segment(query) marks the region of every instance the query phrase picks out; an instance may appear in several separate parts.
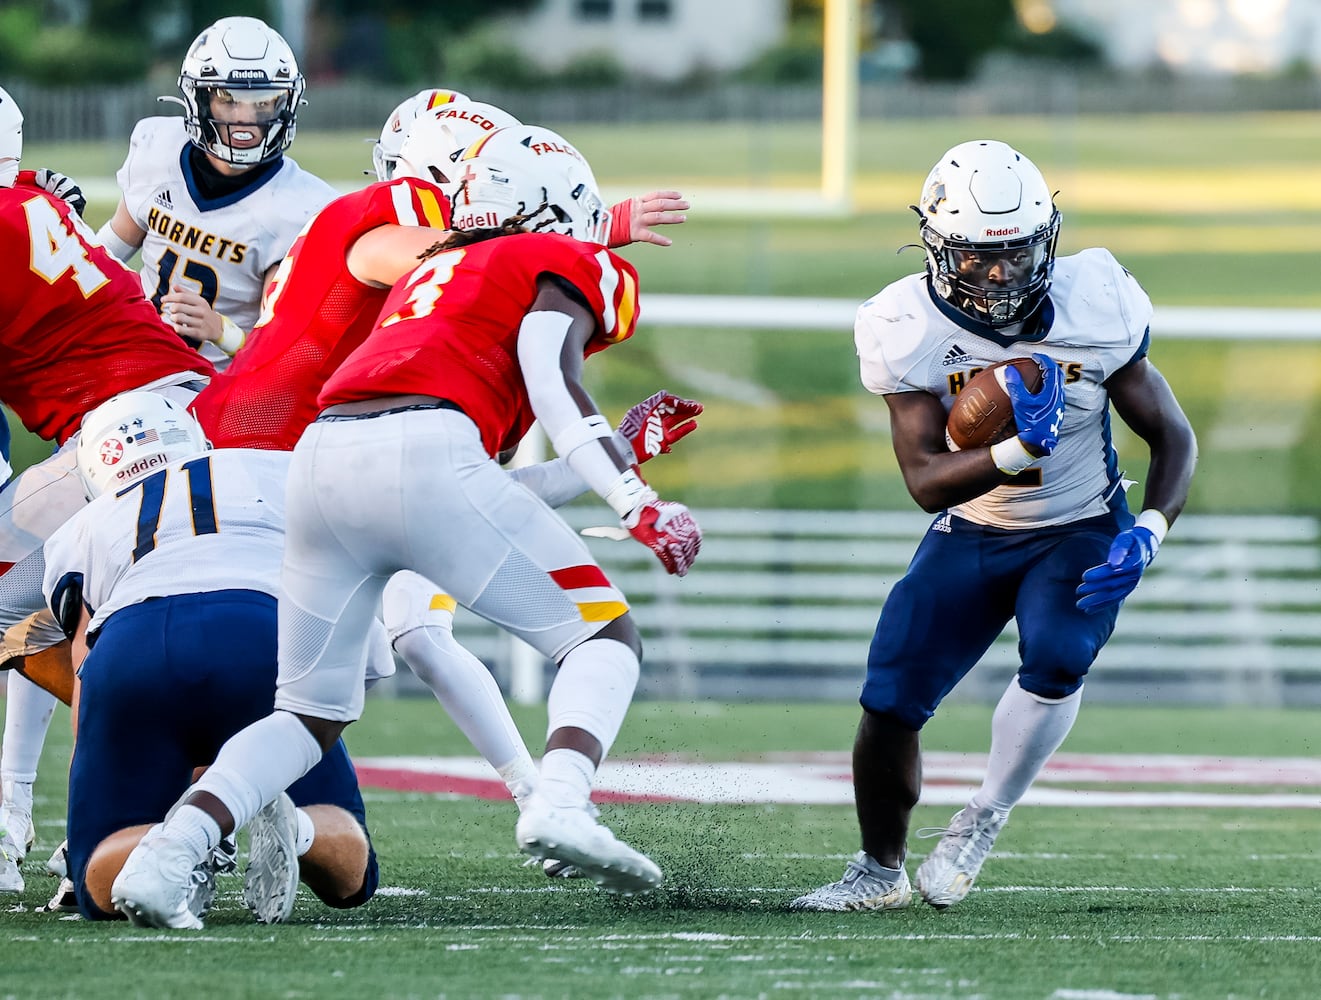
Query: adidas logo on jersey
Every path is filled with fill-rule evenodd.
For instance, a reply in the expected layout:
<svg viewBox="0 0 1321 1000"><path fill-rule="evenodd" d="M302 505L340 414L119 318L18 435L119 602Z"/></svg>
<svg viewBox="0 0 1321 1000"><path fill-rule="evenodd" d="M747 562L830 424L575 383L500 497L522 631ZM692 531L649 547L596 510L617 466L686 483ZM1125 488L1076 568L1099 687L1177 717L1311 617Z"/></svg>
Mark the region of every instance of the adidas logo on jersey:
<svg viewBox="0 0 1321 1000"><path fill-rule="evenodd" d="M172 201L169 189L164 189L156 194L153 200L157 204L166 209L173 209Z"/></svg>
<svg viewBox="0 0 1321 1000"><path fill-rule="evenodd" d="M948 534L952 532L952 514L946 512L939 517L931 526L930 530Z"/></svg>
<svg viewBox="0 0 1321 1000"><path fill-rule="evenodd" d="M947 367L966 364L972 360L970 356L960 347L955 343L946 354L942 362L942 367Z"/></svg>

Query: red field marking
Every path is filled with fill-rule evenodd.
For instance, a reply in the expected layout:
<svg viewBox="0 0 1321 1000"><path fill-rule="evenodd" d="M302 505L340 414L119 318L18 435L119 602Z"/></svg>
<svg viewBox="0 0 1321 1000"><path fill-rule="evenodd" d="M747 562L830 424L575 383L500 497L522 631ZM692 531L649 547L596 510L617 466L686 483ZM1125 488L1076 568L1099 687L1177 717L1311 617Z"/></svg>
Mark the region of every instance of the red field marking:
<svg viewBox="0 0 1321 1000"><path fill-rule="evenodd" d="M1321 760L1298 758L1238 758L1205 756L1058 754L1025 799L1023 804L1112 807L1155 807L1159 806L1321 808L1321 796L1310 790L1321 787ZM657 802L851 804L852 790L848 756L841 754L813 754L795 758L777 754L774 760L707 762L675 757L607 761L598 777L593 798L599 802ZM363 787L502 800L510 796L487 763L476 758L366 758L356 762ZM985 763L985 755L932 753L925 756L924 804L963 805L977 788ZM1218 786L1216 790L1171 789L1166 786Z"/></svg>

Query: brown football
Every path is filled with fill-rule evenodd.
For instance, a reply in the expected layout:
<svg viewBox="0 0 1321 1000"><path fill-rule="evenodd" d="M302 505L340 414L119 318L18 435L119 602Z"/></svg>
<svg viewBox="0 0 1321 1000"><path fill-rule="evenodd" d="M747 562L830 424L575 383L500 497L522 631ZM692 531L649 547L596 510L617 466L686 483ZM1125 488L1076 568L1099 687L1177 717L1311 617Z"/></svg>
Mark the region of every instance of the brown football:
<svg viewBox="0 0 1321 1000"><path fill-rule="evenodd" d="M987 447L1008 439L1017 432L1010 400L1004 385L1004 369L1011 364L1017 368L1028 390L1034 393L1040 390L1042 379L1040 368L1032 358L1016 358L995 364L977 373L955 397L947 419L947 442L953 451Z"/></svg>

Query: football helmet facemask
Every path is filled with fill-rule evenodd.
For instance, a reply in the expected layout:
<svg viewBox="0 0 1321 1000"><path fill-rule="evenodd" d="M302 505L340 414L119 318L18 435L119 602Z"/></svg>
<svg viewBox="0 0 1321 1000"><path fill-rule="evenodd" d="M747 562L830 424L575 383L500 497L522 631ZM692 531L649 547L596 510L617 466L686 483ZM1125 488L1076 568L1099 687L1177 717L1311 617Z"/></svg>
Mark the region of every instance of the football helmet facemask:
<svg viewBox="0 0 1321 1000"><path fill-rule="evenodd" d="M390 180L394 175L401 147L415 118L424 112L437 109L456 102L468 102L467 96L458 92L442 89L425 89L402 102L393 110L387 119L373 148L373 167L378 181Z"/></svg>
<svg viewBox="0 0 1321 1000"><path fill-rule="evenodd" d="M23 117L20 109L9 93L0 87L0 187L13 187L19 168L22 152L22 129Z"/></svg>
<svg viewBox="0 0 1321 1000"><path fill-rule="evenodd" d="M917 210L930 281L937 295L967 317L998 329L1030 317L1045 297L1050 285L1061 218L1041 172L1025 157L1001 141L975 140L952 147L935 165L925 181Z"/></svg>
<svg viewBox="0 0 1321 1000"><path fill-rule="evenodd" d="M297 109L301 105L305 83L290 47L276 31L257 18L228 16L215 22L195 39L184 58L178 82L183 98L160 98L182 104L185 110L185 125L190 141L204 152L234 166L247 168L278 158L295 138Z"/></svg>
<svg viewBox="0 0 1321 1000"><path fill-rule="evenodd" d="M76 450L77 469L89 501L108 491L121 489L175 461L210 449L210 444L197 420L181 405L156 392L130 391L113 397L87 413L84 417Z"/></svg>
<svg viewBox="0 0 1321 1000"><path fill-rule="evenodd" d="M510 221L530 232L561 233L586 242L605 244L611 211L602 200L594 175L586 159L560 135L543 127L521 125L497 130L479 139L461 152L455 164L460 183L452 198L452 229L461 230L499 228Z"/></svg>
<svg viewBox="0 0 1321 1000"><path fill-rule="evenodd" d="M447 198L452 199L459 186L461 170L456 169L456 163L463 151L483 137L499 129L521 125L518 119L494 105L475 101L458 101L424 112L416 118L403 141L396 162L395 175L422 178L441 188Z"/></svg>

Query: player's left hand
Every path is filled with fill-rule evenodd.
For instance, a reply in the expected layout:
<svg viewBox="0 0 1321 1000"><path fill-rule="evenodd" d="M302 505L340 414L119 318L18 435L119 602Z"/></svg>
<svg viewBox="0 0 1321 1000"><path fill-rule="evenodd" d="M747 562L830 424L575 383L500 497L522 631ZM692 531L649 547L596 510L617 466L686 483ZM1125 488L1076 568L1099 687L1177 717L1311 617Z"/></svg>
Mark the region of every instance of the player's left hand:
<svg viewBox="0 0 1321 1000"><path fill-rule="evenodd" d="M665 247L672 246L673 240L653 231L652 226L681 224L686 221L685 212L692 206L678 191L657 191L638 197L626 199L611 208L611 222L608 240L608 247L617 248L633 243L643 242Z"/></svg>
<svg viewBox="0 0 1321 1000"><path fill-rule="evenodd" d="M699 525L686 506L677 502L660 500L654 492L648 489L649 497L622 520L623 525L635 539L650 549L662 563L668 573L682 577L690 570L700 550L702 535Z"/></svg>
<svg viewBox="0 0 1321 1000"><path fill-rule="evenodd" d="M216 342L223 334L223 319L200 294L175 284L161 300L161 316L180 336L193 341Z"/></svg>
<svg viewBox="0 0 1321 1000"><path fill-rule="evenodd" d="M71 178L61 173L43 168L34 171L37 186L67 202L80 217L84 216L87 205L87 200L78 184Z"/></svg>
<svg viewBox="0 0 1321 1000"><path fill-rule="evenodd" d="M1010 365L1004 371L1005 388L1010 400L1018 430L1018 435L1031 454L1041 457L1049 456L1057 445L1065 410L1064 378L1055 362L1045 354L1035 353L1031 356L1042 372L1042 384L1036 393L1029 392L1016 366Z"/></svg>
<svg viewBox="0 0 1321 1000"><path fill-rule="evenodd" d="M1076 591L1078 609L1091 614L1123 601L1137 586L1146 568L1153 560L1159 548L1159 543L1151 530L1141 526L1134 526L1118 534L1112 543L1106 562L1086 570Z"/></svg>
<svg viewBox="0 0 1321 1000"><path fill-rule="evenodd" d="M630 408L618 426L618 432L630 441L637 465L642 464L657 456L671 451L673 445L697 428L696 417L704 411L701 402L683 398L662 390Z"/></svg>

